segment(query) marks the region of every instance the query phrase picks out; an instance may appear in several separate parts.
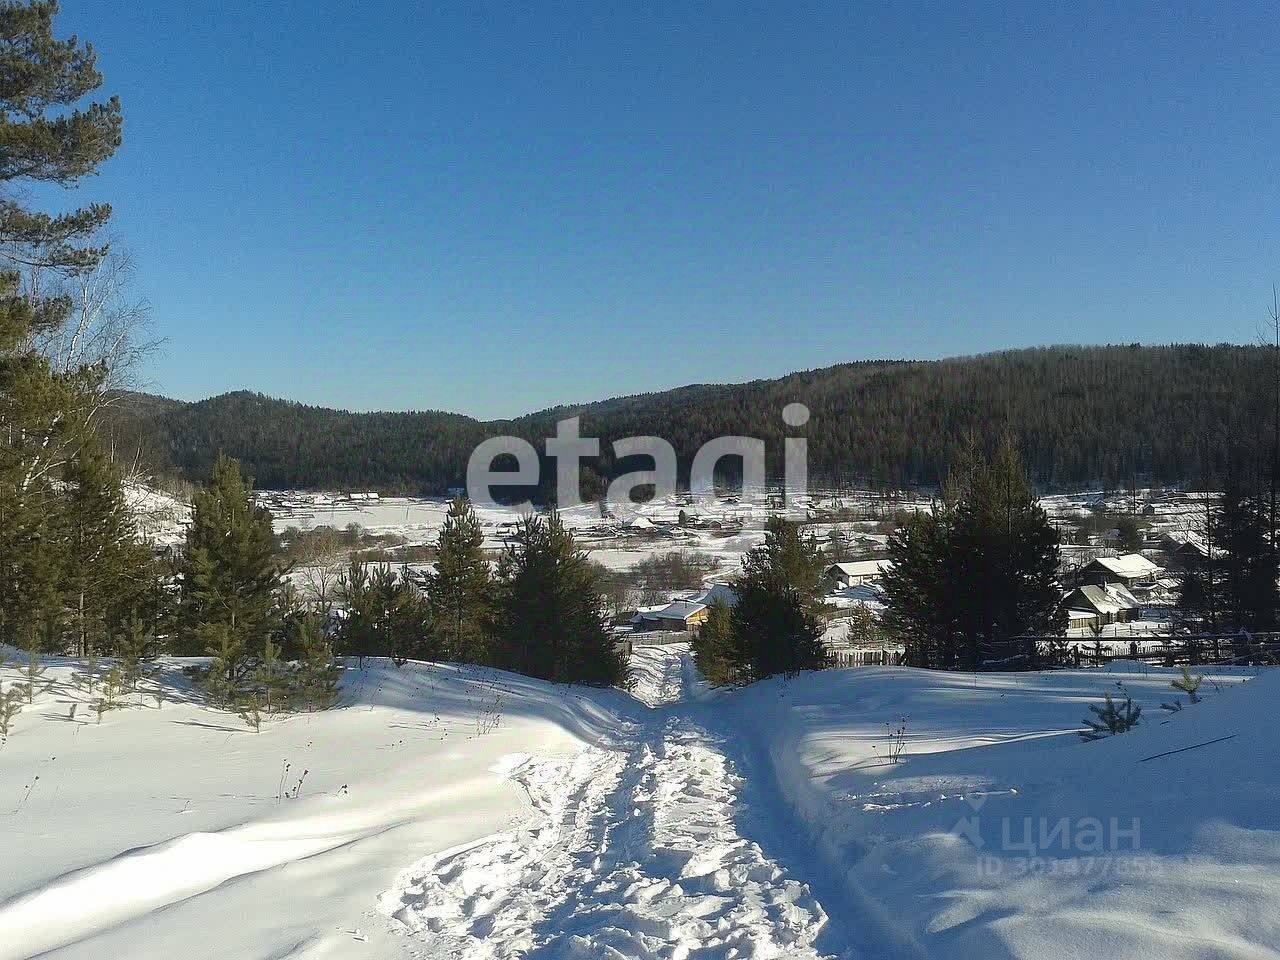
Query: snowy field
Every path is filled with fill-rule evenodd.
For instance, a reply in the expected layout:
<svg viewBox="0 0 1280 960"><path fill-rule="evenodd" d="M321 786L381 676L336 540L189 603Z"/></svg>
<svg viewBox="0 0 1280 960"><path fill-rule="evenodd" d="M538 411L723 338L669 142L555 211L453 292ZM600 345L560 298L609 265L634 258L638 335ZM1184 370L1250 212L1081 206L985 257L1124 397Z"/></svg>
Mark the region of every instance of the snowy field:
<svg viewBox="0 0 1280 960"><path fill-rule="evenodd" d="M634 693L556 687L498 672L418 664L347 670L342 708L265 722L260 733L194 702L172 660L165 665L163 703L149 696L96 722L56 662L45 676L56 683L20 714L0 755L0 815L10 821L0 843L0 957L86 957L665 958L1280 958L1280 763L1271 744L1280 677L1238 671L1205 681L1202 703L1169 714L1158 705L1175 698L1168 672L1120 662L1107 670L982 676L880 668L827 671L731 692L706 690L682 645L638 649ZM1089 704L1124 688L1146 709L1136 731L1090 744L1076 736ZM903 756L891 763L888 732L904 725Z"/></svg>

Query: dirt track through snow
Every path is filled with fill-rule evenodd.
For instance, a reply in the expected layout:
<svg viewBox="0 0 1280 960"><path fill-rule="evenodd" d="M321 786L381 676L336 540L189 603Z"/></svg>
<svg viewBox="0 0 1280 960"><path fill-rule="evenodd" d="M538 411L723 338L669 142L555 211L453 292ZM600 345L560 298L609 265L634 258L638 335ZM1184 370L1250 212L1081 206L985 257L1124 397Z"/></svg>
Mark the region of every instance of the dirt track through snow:
<svg viewBox="0 0 1280 960"><path fill-rule="evenodd" d="M427 857L406 870L378 904L431 957L457 960L665 958L784 958L801 960L854 955L803 877L796 877L751 834L770 818L764 799L751 789L725 739L698 721L701 683L684 646L637 649L637 696L652 707L652 717L617 731L608 743L589 748L571 760L513 758L510 776L528 796L533 812L521 828Z"/></svg>

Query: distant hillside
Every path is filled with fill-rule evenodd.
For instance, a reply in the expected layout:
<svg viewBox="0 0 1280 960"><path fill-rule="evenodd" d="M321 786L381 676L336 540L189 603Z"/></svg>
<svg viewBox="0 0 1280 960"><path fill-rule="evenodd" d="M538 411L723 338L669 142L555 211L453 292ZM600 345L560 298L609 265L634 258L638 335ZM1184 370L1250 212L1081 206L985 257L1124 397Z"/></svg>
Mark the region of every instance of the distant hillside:
<svg viewBox="0 0 1280 960"><path fill-rule="evenodd" d="M601 478L645 465L616 463L607 455L613 438L654 434L674 443L684 472L698 447L712 437L729 434L757 436L768 444L773 474L781 473L782 438L802 434L808 436L811 479L900 485L935 484L966 434L989 438L1006 429L1018 438L1036 482L1047 488L1140 478L1169 483L1215 476L1260 437L1266 418L1269 355L1258 346L1050 347L936 361L876 361L853 363L743 384L703 385L552 409L509 421L486 422L441 412L355 414L237 392L190 404L146 396L120 406L113 423L122 444L138 444L159 470L199 479L220 450L240 458L262 487L365 488L435 494L462 481L469 452L486 436L511 433L541 445L559 418L581 415L583 436L600 436L605 456L589 467ZM813 417L803 430L787 430L780 419L783 405L798 401L810 407Z"/></svg>

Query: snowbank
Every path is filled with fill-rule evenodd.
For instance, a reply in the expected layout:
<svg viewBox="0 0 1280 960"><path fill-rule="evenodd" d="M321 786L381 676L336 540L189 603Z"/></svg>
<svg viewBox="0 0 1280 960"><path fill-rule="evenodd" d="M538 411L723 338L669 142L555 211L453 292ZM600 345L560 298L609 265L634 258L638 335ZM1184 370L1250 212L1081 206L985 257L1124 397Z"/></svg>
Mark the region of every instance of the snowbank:
<svg viewBox="0 0 1280 960"><path fill-rule="evenodd" d="M168 697L162 707L148 696L127 709L107 713L100 724L69 681L70 666L56 663L45 675L55 686L22 711L0 753L0 935L0 958L20 958L52 950L57 957L182 957L349 956L359 940L361 955L403 956L404 944L376 913L376 900L407 864L425 853L473 841L526 816L528 807L507 779L515 755L572 756L639 706L625 693L557 687L494 671L414 664L399 670L386 664L347 672L343 708L267 721L256 735L234 716L196 704L174 661L168 661L164 681ZM6 690L16 675L12 667L0 671Z"/></svg>
<svg viewBox="0 0 1280 960"><path fill-rule="evenodd" d="M1117 663L1111 670L1003 675L971 675L882 668L835 671L760 684L734 698L739 724L766 755L780 793L806 828L821 864L837 879L868 950L876 957L1003 958L1272 958L1280 956L1280 768L1273 744L1280 676L1225 676L1202 685L1203 702L1169 715L1158 704L1174 699L1170 671ZM1076 736L1089 705L1124 689L1145 707L1140 726L1126 734L1093 744ZM904 759L888 762L888 733L906 723Z"/></svg>

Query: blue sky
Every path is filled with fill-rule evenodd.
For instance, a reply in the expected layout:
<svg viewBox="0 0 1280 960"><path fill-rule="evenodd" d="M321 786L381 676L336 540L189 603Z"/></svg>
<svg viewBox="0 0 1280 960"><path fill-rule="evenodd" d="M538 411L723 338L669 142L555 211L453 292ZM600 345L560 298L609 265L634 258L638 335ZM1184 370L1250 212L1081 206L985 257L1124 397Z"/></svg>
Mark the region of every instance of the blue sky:
<svg viewBox="0 0 1280 960"><path fill-rule="evenodd" d="M116 233L137 260L136 294L149 300L165 349L146 370L154 390L190 400L238 387L348 409L447 409L487 417L694 382L752 379L867 357L935 357L1049 342L1253 340L1279 274L1280 86L1276 17L1264 5L1048 4L565 3L241 2L199 5L143 0L122 4L65 0L58 28L92 41L127 118L124 147L74 198L113 201Z"/></svg>

